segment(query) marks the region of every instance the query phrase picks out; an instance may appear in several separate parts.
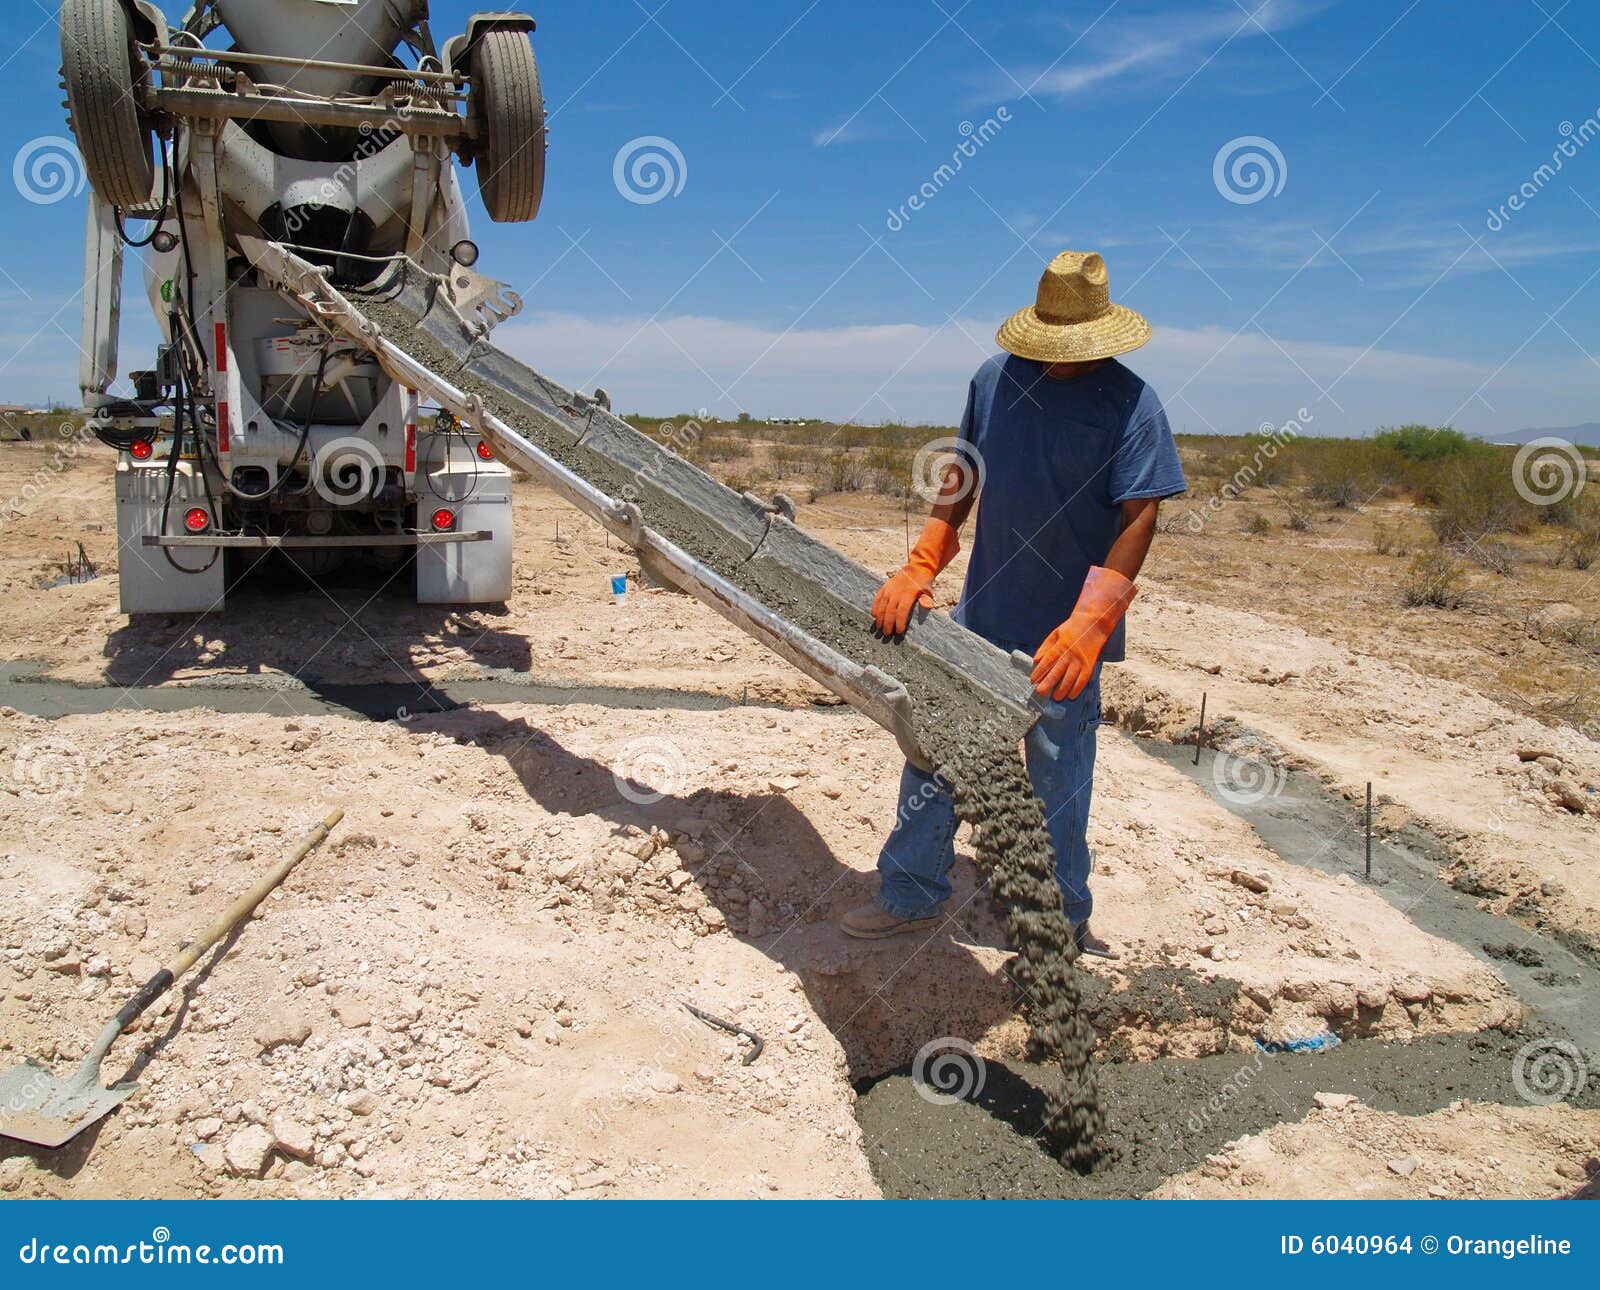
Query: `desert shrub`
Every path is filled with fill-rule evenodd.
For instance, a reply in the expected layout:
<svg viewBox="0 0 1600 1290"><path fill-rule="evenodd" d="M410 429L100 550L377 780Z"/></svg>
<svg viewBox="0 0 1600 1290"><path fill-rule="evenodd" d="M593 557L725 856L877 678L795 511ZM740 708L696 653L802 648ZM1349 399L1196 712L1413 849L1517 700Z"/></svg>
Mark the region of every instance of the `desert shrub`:
<svg viewBox="0 0 1600 1290"><path fill-rule="evenodd" d="M791 476L799 472L806 459L805 450L799 445L786 442L775 442L770 449L770 462L775 472L781 477Z"/></svg>
<svg viewBox="0 0 1600 1290"><path fill-rule="evenodd" d="M1509 465L1499 453L1451 461L1436 471L1426 493L1434 508L1429 520L1440 541L1447 543L1470 542L1490 534L1527 531L1536 518L1535 509L1517 493Z"/></svg>
<svg viewBox="0 0 1600 1290"><path fill-rule="evenodd" d="M827 462L827 480L829 492L858 492L865 484L866 472L862 462L846 449L838 449L831 454Z"/></svg>
<svg viewBox="0 0 1600 1290"><path fill-rule="evenodd" d="M1312 526L1310 517L1302 511L1291 509L1287 523L1289 529L1296 532L1305 532L1310 530Z"/></svg>
<svg viewBox="0 0 1600 1290"><path fill-rule="evenodd" d="M743 468L729 473L724 481L728 487L738 492L759 492L763 487L771 482L771 478L766 471L759 468Z"/></svg>
<svg viewBox="0 0 1600 1290"><path fill-rule="evenodd" d="M714 462L740 460L749 457L752 451L750 440L740 436L708 436L704 440L704 459Z"/></svg>
<svg viewBox="0 0 1600 1290"><path fill-rule="evenodd" d="M1388 555L1395 552L1396 545L1396 538L1394 533L1387 524L1380 522L1374 525L1372 540L1374 552L1380 555Z"/></svg>
<svg viewBox="0 0 1600 1290"><path fill-rule="evenodd" d="M1262 536L1271 532L1272 525L1266 516L1258 512L1249 512L1244 518L1242 526L1244 532L1256 536Z"/></svg>
<svg viewBox="0 0 1600 1290"><path fill-rule="evenodd" d="M1339 508L1351 506L1368 499L1380 491L1385 481L1370 444L1352 440L1321 441L1311 450L1301 454L1302 471L1306 481L1306 492L1312 498Z"/></svg>
<svg viewBox="0 0 1600 1290"><path fill-rule="evenodd" d="M1466 544L1461 549L1463 554L1481 567L1503 576L1509 576L1517 563L1517 553L1508 543L1492 538L1482 538Z"/></svg>
<svg viewBox="0 0 1600 1290"><path fill-rule="evenodd" d="M1394 428L1382 428L1371 439L1376 447L1392 451L1410 460L1428 462L1454 458L1486 455L1492 451L1483 441L1468 436L1450 427L1431 427L1415 424Z"/></svg>
<svg viewBox="0 0 1600 1290"><path fill-rule="evenodd" d="M914 453L892 443L880 443L870 448L866 456L865 467L873 491L883 496L900 497L908 495L911 490Z"/></svg>
<svg viewBox="0 0 1600 1290"><path fill-rule="evenodd" d="M1461 609L1469 600L1464 567L1442 546L1418 554L1411 562L1401 588L1401 602L1408 607L1429 606L1449 610Z"/></svg>
<svg viewBox="0 0 1600 1290"><path fill-rule="evenodd" d="M1557 550L1555 564L1570 563L1574 569L1582 571L1589 569L1600 557L1600 504L1590 496L1580 494L1581 500L1576 499L1570 518L1571 530L1564 534Z"/></svg>

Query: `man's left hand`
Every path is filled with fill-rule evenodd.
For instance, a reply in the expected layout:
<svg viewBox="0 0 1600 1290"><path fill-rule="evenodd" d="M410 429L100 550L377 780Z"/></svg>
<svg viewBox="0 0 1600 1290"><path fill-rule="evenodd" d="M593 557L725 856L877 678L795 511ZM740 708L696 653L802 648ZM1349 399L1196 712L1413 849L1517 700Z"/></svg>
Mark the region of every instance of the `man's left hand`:
<svg viewBox="0 0 1600 1290"><path fill-rule="evenodd" d="M1073 614L1044 640L1035 655L1031 678L1037 694L1058 701L1078 698L1088 684L1107 642L1137 592L1133 581L1110 569L1095 565L1089 572Z"/></svg>

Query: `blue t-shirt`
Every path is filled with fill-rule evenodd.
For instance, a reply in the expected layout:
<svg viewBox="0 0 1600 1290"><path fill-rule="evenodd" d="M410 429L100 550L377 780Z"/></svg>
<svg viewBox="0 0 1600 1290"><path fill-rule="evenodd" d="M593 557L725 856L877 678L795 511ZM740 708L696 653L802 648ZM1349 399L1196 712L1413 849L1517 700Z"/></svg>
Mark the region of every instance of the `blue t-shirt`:
<svg viewBox="0 0 1600 1290"><path fill-rule="evenodd" d="M1032 653L1072 612L1090 567L1103 563L1121 529L1120 503L1133 498L1167 498L1187 488L1167 418L1152 388L1118 361L1108 360L1087 374L1064 382L1045 376L1045 365L1002 353L987 361L972 379L960 439L975 448L981 463L981 489L966 581L954 619L1002 648ZM1107 662L1124 658L1124 629L1120 623L1101 656Z"/></svg>

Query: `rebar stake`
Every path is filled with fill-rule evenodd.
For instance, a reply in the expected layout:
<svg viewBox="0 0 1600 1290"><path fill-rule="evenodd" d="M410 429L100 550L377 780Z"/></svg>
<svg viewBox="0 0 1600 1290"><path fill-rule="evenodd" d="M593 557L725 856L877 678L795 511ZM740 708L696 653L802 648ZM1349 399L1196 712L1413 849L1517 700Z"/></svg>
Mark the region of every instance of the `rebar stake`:
<svg viewBox="0 0 1600 1290"><path fill-rule="evenodd" d="M1369 879L1372 874L1372 784L1369 780L1366 784L1365 803L1365 873Z"/></svg>
<svg viewBox="0 0 1600 1290"><path fill-rule="evenodd" d="M1203 691L1196 742L1196 749L1194 757L1194 765L1199 766L1201 749L1204 744L1207 694Z"/></svg>

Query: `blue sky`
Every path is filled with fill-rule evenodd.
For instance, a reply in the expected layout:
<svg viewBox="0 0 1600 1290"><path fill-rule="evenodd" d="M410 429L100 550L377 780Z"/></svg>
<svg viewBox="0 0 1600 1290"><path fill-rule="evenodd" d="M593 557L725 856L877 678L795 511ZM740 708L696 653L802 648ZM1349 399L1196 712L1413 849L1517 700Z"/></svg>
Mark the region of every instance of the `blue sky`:
<svg viewBox="0 0 1600 1290"><path fill-rule="evenodd" d="M1309 412L1314 433L1360 433L1399 421L1450 422L1480 434L1600 419L1600 13L1579 0L1397 0L1387 4L1308 0L1107 0L1051 5L911 0L726 3L700 0L539 4L536 42L551 118L547 200L534 225L492 226L472 202L484 269L525 293L526 310L499 333L506 346L570 384L607 386L620 409L951 422L1003 316L1031 299L1041 265L1060 248L1101 250L1110 266L1114 294L1152 319L1156 339L1127 360L1158 388L1178 430L1244 433ZM81 202L30 203L8 189L0 206L0 288L8 303L0 402L75 398ZM15 48L4 64L4 155L14 159L37 138L62 133L53 6L7 0ZM670 195L630 201L615 179L617 156L642 138L677 172ZM1271 174L1264 194L1229 179L1227 147L1264 157ZM131 274L124 367L153 335ZM435 2L432 27L440 39L461 27L469 6ZM966 139L971 153L954 176L934 177ZM926 183L934 191L920 209L893 216ZM1533 195L1491 218L1526 183Z"/></svg>

